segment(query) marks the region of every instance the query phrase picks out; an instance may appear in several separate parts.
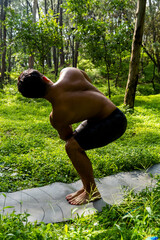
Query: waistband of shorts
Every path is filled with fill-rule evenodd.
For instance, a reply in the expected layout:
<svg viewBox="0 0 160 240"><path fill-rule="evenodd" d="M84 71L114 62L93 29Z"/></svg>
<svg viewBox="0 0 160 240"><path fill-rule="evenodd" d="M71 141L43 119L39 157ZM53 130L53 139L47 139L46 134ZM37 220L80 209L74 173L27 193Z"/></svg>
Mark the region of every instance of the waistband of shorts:
<svg viewBox="0 0 160 240"><path fill-rule="evenodd" d="M108 119L112 118L117 115L121 116L122 118L126 118L125 114L118 108L116 108L110 115L103 119L102 120Z"/></svg>
<svg viewBox="0 0 160 240"><path fill-rule="evenodd" d="M110 116L118 113L122 114L120 113L124 114L123 113L119 108L116 108L108 117L110 117ZM106 117L106 118L107 118L107 117Z"/></svg>
<svg viewBox="0 0 160 240"><path fill-rule="evenodd" d="M114 111L108 116L102 119L96 120L98 121L87 120L87 123L90 124L95 124L97 121L97 123L102 122L108 119L112 118L116 115L118 115L122 117L122 118L126 118L123 112L118 108L114 109L116 110L112 110Z"/></svg>

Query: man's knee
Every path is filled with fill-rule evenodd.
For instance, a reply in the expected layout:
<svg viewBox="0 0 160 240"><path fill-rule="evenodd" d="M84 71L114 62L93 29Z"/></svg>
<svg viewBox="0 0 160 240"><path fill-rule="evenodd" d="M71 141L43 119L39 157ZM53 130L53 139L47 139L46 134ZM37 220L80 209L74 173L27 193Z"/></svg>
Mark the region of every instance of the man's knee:
<svg viewBox="0 0 160 240"><path fill-rule="evenodd" d="M83 150L78 143L74 138L75 137L71 137L71 138L67 140L65 147L67 153L75 151L83 151Z"/></svg>

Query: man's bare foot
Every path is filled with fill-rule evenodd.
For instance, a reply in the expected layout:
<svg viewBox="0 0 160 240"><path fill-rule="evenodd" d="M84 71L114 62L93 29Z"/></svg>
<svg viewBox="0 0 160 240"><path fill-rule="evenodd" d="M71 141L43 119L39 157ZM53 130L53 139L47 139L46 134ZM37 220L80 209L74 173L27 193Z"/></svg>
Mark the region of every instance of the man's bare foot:
<svg viewBox="0 0 160 240"><path fill-rule="evenodd" d="M73 205L79 205L86 204L86 203L100 199L101 199L101 196L98 190L97 191L92 193L93 194L86 193L88 192L84 189L82 189L80 190L75 193L71 194L73 196L69 199L67 199L70 204Z"/></svg>
<svg viewBox="0 0 160 240"><path fill-rule="evenodd" d="M66 198L68 201L76 197L81 194L84 190L83 188L79 190L66 196Z"/></svg>

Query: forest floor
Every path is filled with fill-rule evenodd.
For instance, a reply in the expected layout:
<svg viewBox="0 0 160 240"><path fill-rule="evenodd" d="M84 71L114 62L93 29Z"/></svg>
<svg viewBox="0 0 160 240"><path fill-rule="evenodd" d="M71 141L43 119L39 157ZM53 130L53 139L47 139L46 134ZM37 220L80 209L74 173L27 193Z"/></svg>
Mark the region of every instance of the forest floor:
<svg viewBox="0 0 160 240"><path fill-rule="evenodd" d="M5 86L4 90L0 91L0 188L0 192L11 192L28 188L43 186L55 182L73 182L79 179L77 174L67 156L64 149L64 142L60 140L58 134L50 125L49 118L51 107L49 103L42 99L27 99L21 96L17 91L16 84ZM129 239L143 239L150 235L160 235L160 223L159 218L160 200L160 181L158 180L157 187L150 192L148 189L137 195L132 192L126 194L126 198L123 204L119 206L115 205L111 208L106 207L101 213L86 217L81 217L66 223L44 225L43 223L38 226L28 223L24 224L26 220L27 215L17 215L13 214L9 216L0 215L0 239L96 239ZM160 162L160 94L144 96L139 94L136 98L134 112L126 111L123 106L124 93L118 95L114 95L111 100L123 111L125 112L128 120L128 127L126 132L121 138L105 147L88 151L87 153L93 164L94 174L96 178L100 178L120 172L141 169L146 169L155 164ZM96 85L100 90L104 91L105 87ZM77 124L72 127L76 128Z"/></svg>

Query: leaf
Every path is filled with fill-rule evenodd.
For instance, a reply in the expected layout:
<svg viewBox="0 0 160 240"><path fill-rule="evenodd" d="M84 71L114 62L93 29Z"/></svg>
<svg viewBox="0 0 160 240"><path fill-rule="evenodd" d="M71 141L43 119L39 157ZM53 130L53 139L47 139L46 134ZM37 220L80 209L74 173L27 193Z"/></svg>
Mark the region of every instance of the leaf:
<svg viewBox="0 0 160 240"><path fill-rule="evenodd" d="M65 224L65 228L64 229L66 234L68 231L68 226L69 225Z"/></svg>
<svg viewBox="0 0 160 240"><path fill-rule="evenodd" d="M121 227L117 224L114 225L118 228L119 231L121 231Z"/></svg>
<svg viewBox="0 0 160 240"><path fill-rule="evenodd" d="M6 206L8 207L4 207L3 210L6 209L10 208L14 208L14 206Z"/></svg>
<svg viewBox="0 0 160 240"><path fill-rule="evenodd" d="M151 215L152 213L152 211L150 207L146 207L147 212Z"/></svg>

